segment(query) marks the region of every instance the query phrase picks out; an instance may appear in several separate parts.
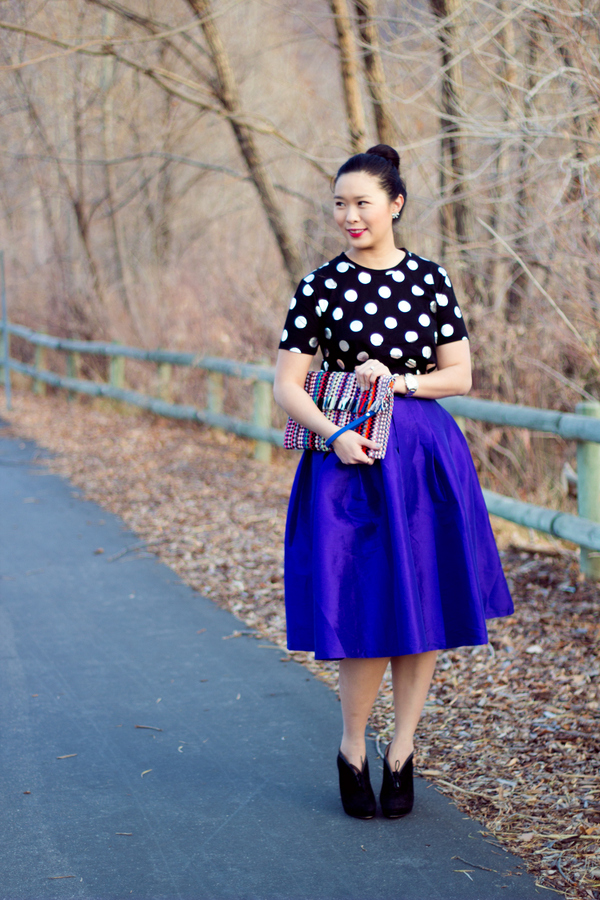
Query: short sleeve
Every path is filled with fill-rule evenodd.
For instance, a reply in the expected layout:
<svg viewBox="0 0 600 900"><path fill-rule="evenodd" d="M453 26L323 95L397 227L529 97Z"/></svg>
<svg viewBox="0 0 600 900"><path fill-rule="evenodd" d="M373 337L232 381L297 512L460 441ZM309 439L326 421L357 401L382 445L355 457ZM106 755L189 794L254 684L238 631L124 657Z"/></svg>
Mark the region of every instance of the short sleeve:
<svg viewBox="0 0 600 900"><path fill-rule="evenodd" d="M291 301L280 342L279 349L283 349L293 352L315 355L320 342L319 318L321 310L317 313L318 303L314 285L315 276L312 272L301 281Z"/></svg>
<svg viewBox="0 0 600 900"><path fill-rule="evenodd" d="M437 324L436 333L436 342L438 346L468 338L467 328L450 279L445 269L439 267L439 276L435 283L436 315Z"/></svg>

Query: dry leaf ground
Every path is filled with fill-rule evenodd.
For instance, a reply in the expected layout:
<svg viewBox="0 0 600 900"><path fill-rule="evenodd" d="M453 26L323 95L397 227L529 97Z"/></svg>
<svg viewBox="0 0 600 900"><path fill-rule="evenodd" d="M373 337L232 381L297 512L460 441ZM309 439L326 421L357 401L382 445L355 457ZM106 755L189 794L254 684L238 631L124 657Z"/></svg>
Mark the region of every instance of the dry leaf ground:
<svg viewBox="0 0 600 900"><path fill-rule="evenodd" d="M417 736L418 769L454 800L459 808L485 824L487 838L521 855L540 886L569 898L600 898L600 784L597 773L600 744L598 587L579 578L575 552L543 542L525 550L511 545L512 530L499 526L505 569L512 584L516 610L515 616L491 623L489 645L442 653ZM100 504L123 518L140 540L123 552L144 552L146 547L173 568L186 582L238 616L252 629L285 647L282 577L282 542L287 500L297 457L277 451L271 467L253 461L250 443L196 425L171 422L106 405L16 392L13 412L6 414L13 434L30 438L57 454L48 464ZM387 679L372 717L372 734L384 741L392 724L392 699ZM315 662L309 654L291 654L335 689L335 664Z"/></svg>

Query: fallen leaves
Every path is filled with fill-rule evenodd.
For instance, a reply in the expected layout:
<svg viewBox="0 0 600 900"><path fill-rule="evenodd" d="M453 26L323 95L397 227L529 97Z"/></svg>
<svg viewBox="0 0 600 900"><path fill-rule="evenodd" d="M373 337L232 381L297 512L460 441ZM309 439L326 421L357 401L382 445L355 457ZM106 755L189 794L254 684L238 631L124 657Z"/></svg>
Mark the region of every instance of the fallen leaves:
<svg viewBox="0 0 600 900"><path fill-rule="evenodd" d="M581 579L574 553L557 545L542 552L532 540L529 547L505 550L503 561L512 587L516 610L513 616L490 623L488 646L442 652L417 734L418 773L425 775L463 811L484 824L488 842L521 855L539 887L572 900L600 899L600 784L597 773L600 732L598 587ZM268 640L332 687L337 688L337 665L332 662L315 662L311 654L286 651L283 599L283 535L288 496L298 456L275 451L273 465L264 466L250 458L251 443L203 427L140 415L121 415L83 402L69 403L60 396L37 397L21 392L15 398L15 411L5 414L18 434L35 440L59 455L44 463L125 521L138 537L138 542L109 558L116 564L125 553L155 554L193 587L242 619L246 627L223 637L224 641L250 635ZM393 726L392 686L387 673L370 724L380 750L390 738ZM462 860L466 878L475 864ZM135 726L160 731L156 726Z"/></svg>

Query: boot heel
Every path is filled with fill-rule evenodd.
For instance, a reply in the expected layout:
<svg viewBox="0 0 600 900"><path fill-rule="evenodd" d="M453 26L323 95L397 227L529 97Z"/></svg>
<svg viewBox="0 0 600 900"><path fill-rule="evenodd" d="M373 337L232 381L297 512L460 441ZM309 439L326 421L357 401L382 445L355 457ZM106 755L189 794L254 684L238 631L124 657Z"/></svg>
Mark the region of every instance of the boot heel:
<svg viewBox="0 0 600 900"><path fill-rule="evenodd" d="M388 818L400 818L410 813L414 804L413 763L413 754L412 752L400 770L392 771L387 756L388 745L384 757L383 779L380 797L383 815Z"/></svg>
<svg viewBox="0 0 600 900"><path fill-rule="evenodd" d="M339 776L340 793L344 811L350 816L362 819L369 819L375 816L376 809L376 799L370 783L368 760L366 758L361 771L349 762L345 756L339 751L337 761Z"/></svg>

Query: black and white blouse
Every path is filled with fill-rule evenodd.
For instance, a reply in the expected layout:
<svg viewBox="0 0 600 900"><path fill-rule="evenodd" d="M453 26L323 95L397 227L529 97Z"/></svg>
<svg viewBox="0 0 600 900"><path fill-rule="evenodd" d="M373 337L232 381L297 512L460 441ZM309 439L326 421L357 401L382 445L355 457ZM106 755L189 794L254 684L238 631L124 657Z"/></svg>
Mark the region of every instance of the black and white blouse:
<svg viewBox="0 0 600 900"><path fill-rule="evenodd" d="M468 338L467 330L450 280L445 268L405 250L405 257L399 264L387 270L370 269L353 262L343 253L307 275L300 283L291 302L279 348L294 352L314 355L320 346L323 356L322 370L353 371L355 366L368 358L379 360L389 367L393 374L408 372L423 374L436 368L436 346Z"/></svg>

